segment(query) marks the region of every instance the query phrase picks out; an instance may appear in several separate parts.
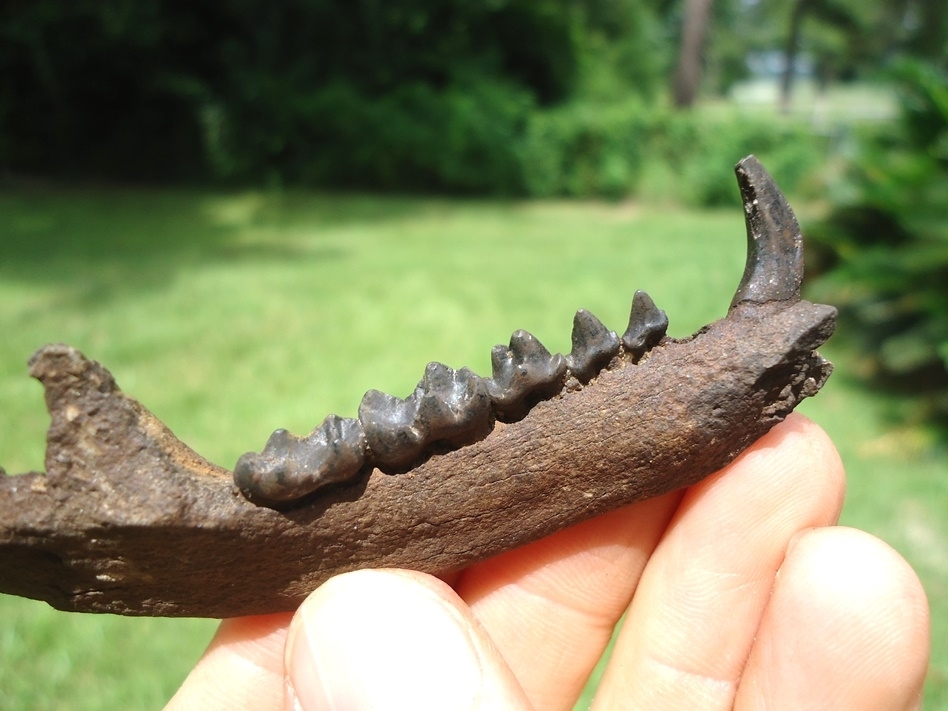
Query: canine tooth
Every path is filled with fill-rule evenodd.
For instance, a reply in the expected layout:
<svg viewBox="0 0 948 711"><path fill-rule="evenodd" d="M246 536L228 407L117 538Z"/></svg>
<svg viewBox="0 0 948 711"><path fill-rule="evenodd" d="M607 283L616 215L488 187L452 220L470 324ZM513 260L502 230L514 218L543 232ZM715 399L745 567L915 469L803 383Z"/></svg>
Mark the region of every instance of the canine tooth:
<svg viewBox="0 0 948 711"><path fill-rule="evenodd" d="M363 466L365 459L366 442L362 427L358 420L330 415L306 437L296 437L283 428L274 431L261 453L247 453L238 460L234 474L238 487L252 498L276 502L295 500L329 484L345 481L354 477Z"/></svg>
<svg viewBox="0 0 948 711"><path fill-rule="evenodd" d="M658 309L646 292L640 290L635 292L633 299L628 327L622 338L623 347L637 360L641 357L664 337L668 324L668 319L664 311Z"/></svg>
<svg viewBox="0 0 948 711"><path fill-rule="evenodd" d="M461 446L483 439L493 429L491 403L486 381L465 367L456 371L442 363L432 362L426 368L424 376L416 391L416 397L421 393L418 404L417 420L427 433L427 443L445 442L453 446Z"/></svg>
<svg viewBox="0 0 948 711"><path fill-rule="evenodd" d="M533 335L524 330L513 332L508 348L500 345L494 347L491 354L493 377L488 383L488 390L496 408L498 418L507 421L518 419L525 415L531 404L527 398L540 399L557 391L566 372L566 359L560 354L552 355Z"/></svg>
<svg viewBox="0 0 948 711"><path fill-rule="evenodd" d="M748 247L745 269L739 286L732 300L731 309L745 302L757 303L799 301L804 266L803 253L803 237L794 212L773 179L754 156L748 156L737 164L735 168L744 207Z"/></svg>
<svg viewBox="0 0 948 711"><path fill-rule="evenodd" d="M420 394L418 389L405 400L371 389L365 394L359 407L359 418L363 427L372 462L384 471L395 472L404 470L417 461L425 446L427 432L420 425L417 416Z"/></svg>
<svg viewBox="0 0 948 711"><path fill-rule="evenodd" d="M592 313L584 309L579 309L574 316L572 335L572 349L566 360L570 372L579 380L584 383L592 379L619 352L620 342L616 333L610 330Z"/></svg>

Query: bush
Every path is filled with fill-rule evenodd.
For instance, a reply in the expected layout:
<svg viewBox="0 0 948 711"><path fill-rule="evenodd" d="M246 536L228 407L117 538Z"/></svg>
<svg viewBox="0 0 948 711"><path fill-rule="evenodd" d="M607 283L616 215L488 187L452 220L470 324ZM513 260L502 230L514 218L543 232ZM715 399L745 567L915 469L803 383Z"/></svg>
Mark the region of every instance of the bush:
<svg viewBox="0 0 948 711"><path fill-rule="evenodd" d="M334 82L309 94L290 94L284 102L276 102L282 109L264 116L249 113L244 107L225 108L214 133L224 137L214 141L218 177L244 182L258 180L261 173L281 182L335 187L358 187L401 191L432 190L502 194L523 193L517 149L533 102L531 94L517 85L497 80L477 78L438 90L423 82L406 83L380 96L371 97L350 83Z"/></svg>
<svg viewBox="0 0 948 711"><path fill-rule="evenodd" d="M530 108L568 102L581 82L580 72L595 73L629 58L608 48L628 44L651 9L644 3L621 3L622 13L607 12L613 3L576 3L559 0L405 0L394 3L352 3L345 0L291 0L285 3L137 3L132 0L44 0L0 5L0 172L156 180L204 178L245 182L308 182L417 190L523 192L519 154ZM597 37L608 35L606 51L591 51Z"/></svg>
<svg viewBox="0 0 948 711"><path fill-rule="evenodd" d="M634 191L651 138L649 120L640 103L633 101L617 104L598 104L591 102L577 101L556 109L534 112L529 121L522 153L524 182L527 194L538 197L559 196L582 197L600 196L614 198L625 196Z"/></svg>
<svg viewBox="0 0 948 711"><path fill-rule="evenodd" d="M776 120L772 117L755 117L732 112L707 116L689 112L671 114L663 119L657 149L662 160L672 167L678 186L676 191L680 199L693 205L705 207L740 204L740 196L734 188L733 166L740 160L750 154L756 155L772 174L778 177L781 188L787 193L802 193L808 180L825 162L828 140L815 134L803 123Z"/></svg>
<svg viewBox="0 0 948 711"><path fill-rule="evenodd" d="M820 251L819 257L826 274L813 286L816 294L840 306L843 318L853 325L858 345L868 358L876 380L924 394L927 408L937 415L948 416L948 77L933 66L907 61L893 70L902 95L902 119L894 129L864 140L858 158L850 167L842 193L846 195L826 220L807 231Z"/></svg>

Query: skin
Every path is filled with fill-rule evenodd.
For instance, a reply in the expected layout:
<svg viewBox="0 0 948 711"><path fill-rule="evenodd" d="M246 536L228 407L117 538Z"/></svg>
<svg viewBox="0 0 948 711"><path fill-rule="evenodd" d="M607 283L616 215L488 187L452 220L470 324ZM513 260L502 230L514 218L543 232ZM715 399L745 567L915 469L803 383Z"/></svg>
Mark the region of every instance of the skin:
<svg viewBox="0 0 948 711"><path fill-rule="evenodd" d="M909 565L888 545L864 532L836 526L846 488L842 466L832 443L816 425L796 414L775 428L730 465L692 488L629 506L472 567L446 580L406 570L368 570L340 575L314 591L295 614L225 620L205 654L169 704L167 710L390 709L503 709L570 710L622 614L626 617L592 709L836 709L919 709L929 650L929 612L923 587Z"/></svg>

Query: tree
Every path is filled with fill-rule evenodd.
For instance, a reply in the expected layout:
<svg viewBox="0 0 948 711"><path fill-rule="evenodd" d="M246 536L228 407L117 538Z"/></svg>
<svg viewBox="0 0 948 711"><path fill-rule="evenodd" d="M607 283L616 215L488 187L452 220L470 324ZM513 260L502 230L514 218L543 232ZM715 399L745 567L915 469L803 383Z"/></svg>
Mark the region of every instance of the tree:
<svg viewBox="0 0 948 711"><path fill-rule="evenodd" d="M685 0L683 21L677 65L673 80L673 97L675 105L682 108L691 106L695 99L702 74L703 56L709 28L711 11L713 0Z"/></svg>
<svg viewBox="0 0 948 711"><path fill-rule="evenodd" d="M839 76L855 77L878 69L897 56L916 57L943 65L946 61L945 47L948 37L948 4L941 0L792 0L786 14L784 49L786 59L781 81L780 104L785 111L789 108L796 74L797 57L806 50L813 59L818 80L824 84Z"/></svg>

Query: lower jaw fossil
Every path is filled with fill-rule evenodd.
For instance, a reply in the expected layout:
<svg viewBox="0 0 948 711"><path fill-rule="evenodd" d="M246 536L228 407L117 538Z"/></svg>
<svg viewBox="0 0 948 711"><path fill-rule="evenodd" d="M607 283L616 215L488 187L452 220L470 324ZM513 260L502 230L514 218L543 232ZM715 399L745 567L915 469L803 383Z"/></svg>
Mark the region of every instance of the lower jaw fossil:
<svg viewBox="0 0 948 711"><path fill-rule="evenodd" d="M508 345L493 348L491 378L430 363L416 390L404 399L369 390L355 420L330 415L305 438L276 430L262 452L244 455L231 474L196 455L140 404L122 393L106 369L67 346L46 346L31 359L31 374L42 381L52 419L48 437L47 472L0 478L0 591L42 599L61 609L143 615L227 617L295 609L308 592L335 573L366 567L408 567L439 574L452 571L623 505L695 483L729 462L823 384L833 368L815 351L834 331L835 309L801 300L802 238L790 207L761 165L751 156L736 167L749 230L747 267L727 316L681 342L664 336L668 320L643 291L634 295L628 327L621 337L583 309L575 314L570 354L551 354L527 331L515 331Z"/></svg>
<svg viewBox="0 0 948 711"><path fill-rule="evenodd" d="M475 443L491 434L495 421L514 422L526 416L533 405L561 394L565 388L586 384L612 363L613 368L636 363L664 338L669 320L643 291L635 293L628 327L621 340L588 311L579 310L574 317L571 352L567 356L551 354L534 336L520 329L511 336L509 348L499 345L492 350L493 378L483 379L465 368L457 371L437 362L430 363L414 392L404 400L373 390L367 392L359 409L359 419L343 419L331 414L308 436L299 438L277 429L262 452L243 455L234 469L235 484L249 500L274 507L297 501L325 486L353 480L365 466L373 466L388 474L408 471L433 453Z"/></svg>

